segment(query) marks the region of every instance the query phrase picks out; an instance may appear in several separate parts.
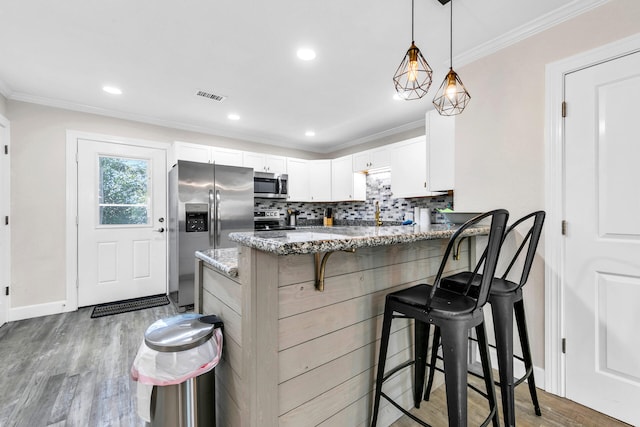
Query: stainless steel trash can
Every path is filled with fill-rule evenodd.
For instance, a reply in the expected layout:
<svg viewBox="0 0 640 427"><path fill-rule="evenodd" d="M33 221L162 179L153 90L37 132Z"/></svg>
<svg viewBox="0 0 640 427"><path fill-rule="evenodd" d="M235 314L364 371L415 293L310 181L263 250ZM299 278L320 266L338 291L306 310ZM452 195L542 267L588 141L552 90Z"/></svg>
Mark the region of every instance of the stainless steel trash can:
<svg viewBox="0 0 640 427"><path fill-rule="evenodd" d="M163 386L154 386L151 395L150 410L151 422L146 424L152 427L215 427L216 423L215 398L215 368L206 373L187 380L179 384ZM202 345L212 339L215 328L222 327L222 322L215 316L209 316L179 315L169 321L161 320L163 326L158 327L157 322L150 326L145 333L145 343L149 348L159 352L172 353L189 350Z"/></svg>

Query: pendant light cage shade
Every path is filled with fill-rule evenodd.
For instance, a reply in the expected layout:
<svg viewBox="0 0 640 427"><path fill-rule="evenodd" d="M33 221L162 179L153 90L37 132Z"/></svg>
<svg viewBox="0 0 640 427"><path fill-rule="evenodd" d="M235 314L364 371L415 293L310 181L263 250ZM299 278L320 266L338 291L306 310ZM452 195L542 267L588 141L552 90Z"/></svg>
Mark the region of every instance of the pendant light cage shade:
<svg viewBox="0 0 640 427"><path fill-rule="evenodd" d="M410 100L419 99L426 95L432 83L432 77L433 71L413 41L411 46L408 50L403 60L396 71L393 78L395 89L399 96L406 100Z"/></svg>
<svg viewBox="0 0 640 427"><path fill-rule="evenodd" d="M433 102L440 115L449 116L460 114L466 107L471 98L470 95L464 86L457 73L451 68L450 68L449 72L436 93Z"/></svg>

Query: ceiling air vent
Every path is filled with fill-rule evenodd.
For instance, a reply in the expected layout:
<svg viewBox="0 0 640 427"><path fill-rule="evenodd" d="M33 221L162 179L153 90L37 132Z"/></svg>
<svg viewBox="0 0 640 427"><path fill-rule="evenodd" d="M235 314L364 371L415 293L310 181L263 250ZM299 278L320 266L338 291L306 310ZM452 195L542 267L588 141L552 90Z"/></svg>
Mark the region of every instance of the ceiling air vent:
<svg viewBox="0 0 640 427"><path fill-rule="evenodd" d="M196 95L199 96L207 98L213 100L217 102L222 102L228 97L224 96L218 95L207 92L200 90L199 90Z"/></svg>

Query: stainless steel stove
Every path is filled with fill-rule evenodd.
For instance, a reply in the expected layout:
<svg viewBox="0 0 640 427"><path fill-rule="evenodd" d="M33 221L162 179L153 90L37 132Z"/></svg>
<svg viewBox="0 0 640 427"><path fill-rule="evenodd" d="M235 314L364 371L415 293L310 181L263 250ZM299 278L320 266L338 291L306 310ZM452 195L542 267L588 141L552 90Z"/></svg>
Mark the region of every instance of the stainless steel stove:
<svg viewBox="0 0 640 427"><path fill-rule="evenodd" d="M285 218L277 209L266 209L264 210L254 211L254 229L257 231L282 230L294 230L296 227L286 225Z"/></svg>

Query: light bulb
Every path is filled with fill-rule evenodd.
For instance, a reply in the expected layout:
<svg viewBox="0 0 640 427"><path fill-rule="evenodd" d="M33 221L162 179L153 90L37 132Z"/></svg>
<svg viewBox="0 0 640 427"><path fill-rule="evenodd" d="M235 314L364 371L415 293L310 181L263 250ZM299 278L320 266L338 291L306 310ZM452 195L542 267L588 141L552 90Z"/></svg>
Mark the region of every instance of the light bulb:
<svg viewBox="0 0 640 427"><path fill-rule="evenodd" d="M418 69L419 65L417 60L411 60L413 61L409 61L408 68L408 79L411 83L412 82L416 81L418 77Z"/></svg>
<svg viewBox="0 0 640 427"><path fill-rule="evenodd" d="M447 76L447 86L445 90L445 94L449 100L453 102L455 99L457 92L457 86L456 81L455 74L451 73Z"/></svg>

